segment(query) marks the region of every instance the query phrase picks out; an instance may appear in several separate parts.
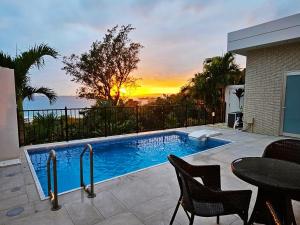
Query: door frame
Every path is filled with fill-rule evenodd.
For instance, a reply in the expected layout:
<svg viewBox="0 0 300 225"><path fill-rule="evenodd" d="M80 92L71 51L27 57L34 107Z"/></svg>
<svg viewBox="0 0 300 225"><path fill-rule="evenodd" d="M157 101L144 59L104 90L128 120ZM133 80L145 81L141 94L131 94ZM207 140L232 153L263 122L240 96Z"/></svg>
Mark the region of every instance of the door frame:
<svg viewBox="0 0 300 225"><path fill-rule="evenodd" d="M280 134L284 136L300 138L300 134L298 134L288 133L283 131L284 127L284 123L285 105L286 87L287 80L288 76L300 75L300 70L295 70L291 71L288 71L284 73L283 81L282 96L281 112L280 127Z"/></svg>

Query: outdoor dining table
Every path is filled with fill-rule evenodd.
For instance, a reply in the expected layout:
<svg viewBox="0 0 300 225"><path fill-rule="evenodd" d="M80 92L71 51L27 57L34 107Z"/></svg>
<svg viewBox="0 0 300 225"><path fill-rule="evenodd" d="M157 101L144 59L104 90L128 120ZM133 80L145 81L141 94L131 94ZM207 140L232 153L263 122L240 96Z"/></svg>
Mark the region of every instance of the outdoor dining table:
<svg viewBox="0 0 300 225"><path fill-rule="evenodd" d="M232 172L240 179L258 187L258 191L255 205L254 206L253 211L247 224L253 224L254 222L268 224L269 213L266 206L266 201L270 201L284 224L296 224L296 223L293 211L291 199L299 198L300 194L300 164L290 162L276 159L257 157L247 157L234 160L231 165Z"/></svg>

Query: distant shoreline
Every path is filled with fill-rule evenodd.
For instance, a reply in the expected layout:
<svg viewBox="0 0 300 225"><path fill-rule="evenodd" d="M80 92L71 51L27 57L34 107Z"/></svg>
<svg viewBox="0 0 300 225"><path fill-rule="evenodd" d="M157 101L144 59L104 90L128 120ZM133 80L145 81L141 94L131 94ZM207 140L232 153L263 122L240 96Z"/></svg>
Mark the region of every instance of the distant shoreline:
<svg viewBox="0 0 300 225"><path fill-rule="evenodd" d="M77 96L58 96L56 101L52 104L49 103L48 99L44 96L35 96L33 101L28 101L30 100L26 99L25 98L23 106L24 110L32 110L53 109L62 109L66 107L69 108L88 108L95 104L95 100L86 99L84 98L80 98ZM142 104L146 104L150 101L153 100L158 97L162 96L162 94L158 95L154 95L150 94L151 95L147 95L140 97L134 96L127 99L132 99L138 101Z"/></svg>

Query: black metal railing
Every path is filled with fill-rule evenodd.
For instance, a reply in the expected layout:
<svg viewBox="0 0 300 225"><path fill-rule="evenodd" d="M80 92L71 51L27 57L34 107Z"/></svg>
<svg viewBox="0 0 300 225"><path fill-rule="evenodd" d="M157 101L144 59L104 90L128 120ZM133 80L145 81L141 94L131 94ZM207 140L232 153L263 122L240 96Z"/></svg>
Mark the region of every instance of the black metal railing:
<svg viewBox="0 0 300 225"><path fill-rule="evenodd" d="M24 110L18 111L19 135L20 145L24 145L80 139L107 136L130 133L158 130L182 127L202 125L211 123L224 122L225 114L225 107L221 106L216 108L214 117L210 111L209 114L203 105L146 105L144 106L125 106L90 108L73 108L55 109L33 110Z"/></svg>

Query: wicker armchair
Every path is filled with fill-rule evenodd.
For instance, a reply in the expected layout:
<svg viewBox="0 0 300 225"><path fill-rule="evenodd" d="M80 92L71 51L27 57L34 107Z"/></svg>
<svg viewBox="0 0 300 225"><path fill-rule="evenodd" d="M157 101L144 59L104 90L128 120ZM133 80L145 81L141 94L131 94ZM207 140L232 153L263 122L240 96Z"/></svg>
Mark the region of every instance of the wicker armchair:
<svg viewBox="0 0 300 225"><path fill-rule="evenodd" d="M266 147L264 153L263 152L263 157L277 159L288 161L300 164L300 140L292 139L284 139L273 142Z"/></svg>
<svg viewBox="0 0 300 225"><path fill-rule="evenodd" d="M244 222L244 224L247 224L249 204L251 196L251 190L227 191L221 191L220 166L216 165L194 166L189 164L183 160L171 154L168 158L170 162L175 168L176 173L180 188L180 196L171 220L169 225L172 225L180 205L180 203L189 218L190 224L193 224L194 216L212 217L217 216L217 222L219 225L219 216L224 215L235 214L239 215ZM194 177L197 177L202 179L203 184L197 181Z"/></svg>
<svg viewBox="0 0 300 225"><path fill-rule="evenodd" d="M289 161L295 163L300 164L300 140L292 139L284 139L273 142L266 147L262 156L262 157L282 160ZM295 200L300 201L300 193L296 193L292 194L291 198Z"/></svg>

